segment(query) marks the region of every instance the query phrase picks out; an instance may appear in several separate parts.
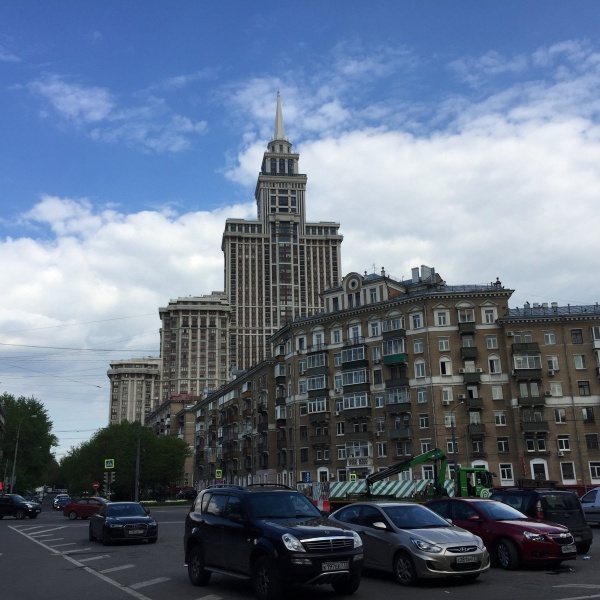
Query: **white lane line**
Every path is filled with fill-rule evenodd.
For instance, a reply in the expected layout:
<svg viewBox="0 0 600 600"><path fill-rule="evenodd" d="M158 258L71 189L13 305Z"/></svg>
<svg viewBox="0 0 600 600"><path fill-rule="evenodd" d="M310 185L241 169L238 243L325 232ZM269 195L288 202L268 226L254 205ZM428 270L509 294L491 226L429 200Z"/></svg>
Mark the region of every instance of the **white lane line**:
<svg viewBox="0 0 600 600"><path fill-rule="evenodd" d="M123 565L111 568L105 569L98 571L103 574L104 574L112 572L135 567L135 565L131 564L125 564L127 565Z"/></svg>
<svg viewBox="0 0 600 600"><path fill-rule="evenodd" d="M73 542L74 543L66 543L62 544L52 545L52 548L58 548L66 546L73 546L77 544Z"/></svg>
<svg viewBox="0 0 600 600"><path fill-rule="evenodd" d="M222 597L217 595L211 594L209 595L203 596L197 599L198 600L222 600Z"/></svg>
<svg viewBox="0 0 600 600"><path fill-rule="evenodd" d="M81 558L77 560L82 563L100 559L109 558L109 555L96 555L86 558Z"/></svg>
<svg viewBox="0 0 600 600"><path fill-rule="evenodd" d="M128 586L132 589L137 590L137 589L153 585L164 582L168 581L172 578L166 577L162 577L150 580L149 580Z"/></svg>
<svg viewBox="0 0 600 600"><path fill-rule="evenodd" d="M586 600L596 598L600 598L600 594L595 594L597 595L580 596L576 597L569 597L561 599L557 599L560 600Z"/></svg>
<svg viewBox="0 0 600 600"><path fill-rule="evenodd" d="M87 552L93 550L89 547L87 548L82 548L70 550L66 550L63 554L72 554L76 553Z"/></svg>

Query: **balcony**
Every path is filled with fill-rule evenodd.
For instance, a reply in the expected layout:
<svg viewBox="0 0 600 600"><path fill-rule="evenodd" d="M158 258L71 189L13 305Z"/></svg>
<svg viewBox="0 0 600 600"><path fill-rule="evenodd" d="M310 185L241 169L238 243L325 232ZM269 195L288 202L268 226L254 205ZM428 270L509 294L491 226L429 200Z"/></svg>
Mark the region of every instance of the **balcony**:
<svg viewBox="0 0 600 600"><path fill-rule="evenodd" d="M468 427L468 434L471 435L485 435L486 428L485 424L479 424L473 423L475 424L469 424Z"/></svg>
<svg viewBox="0 0 600 600"><path fill-rule="evenodd" d="M394 339L399 338L406 338L406 331L403 327L398 329L394 329L385 331L382 331L382 336L384 340Z"/></svg>
<svg viewBox="0 0 600 600"><path fill-rule="evenodd" d="M409 412L411 409L411 403L408 401L404 402L401 402L386 404L385 409L386 414L390 414L391 415Z"/></svg>
<svg viewBox="0 0 600 600"><path fill-rule="evenodd" d="M542 368L523 368L521 369L513 369L512 374L516 380L542 380Z"/></svg>
<svg viewBox="0 0 600 600"><path fill-rule="evenodd" d="M309 413L309 423L329 422L331 418L331 416L330 412L319 412L315 413Z"/></svg>
<svg viewBox="0 0 600 600"><path fill-rule="evenodd" d="M460 322L458 325L459 334L471 334L475 333L476 329L476 325L474 321L470 321L468 322Z"/></svg>
<svg viewBox="0 0 600 600"><path fill-rule="evenodd" d="M397 354L391 354L383 356L383 363L386 365L404 364L408 363L407 353L399 353Z"/></svg>
<svg viewBox="0 0 600 600"><path fill-rule="evenodd" d="M412 432L410 427L404 427L402 428L391 429L389 433L389 439L392 440L408 439L412 438Z"/></svg>
<svg viewBox="0 0 600 600"><path fill-rule="evenodd" d="M524 433L549 432L549 425L548 421L539 421L535 422L521 422L521 428Z"/></svg>
<svg viewBox="0 0 600 600"><path fill-rule="evenodd" d="M280 396L276 398L276 406L285 406L286 404L286 397L284 396Z"/></svg>
<svg viewBox="0 0 600 600"><path fill-rule="evenodd" d="M285 385L286 381L286 376L284 375L276 375L275 378L276 385Z"/></svg>
<svg viewBox="0 0 600 600"><path fill-rule="evenodd" d="M519 396L518 399L519 406L525 407L538 406L543 406L545 403L545 397L541 396L535 396L525 397Z"/></svg>
<svg viewBox="0 0 600 600"><path fill-rule="evenodd" d="M350 432L346 434L346 438L350 440L359 441L370 441L373 439L374 435L372 431L361 431L357 432Z"/></svg>
<svg viewBox="0 0 600 600"><path fill-rule="evenodd" d="M512 344L512 354L519 354L533 352L540 352L539 345L537 342L531 342L523 343L517 342Z"/></svg>
<svg viewBox="0 0 600 600"><path fill-rule="evenodd" d="M312 446L325 445L329 445L331 442L331 436L328 434L324 435L319 435L309 436L309 442Z"/></svg>
<svg viewBox="0 0 600 600"><path fill-rule="evenodd" d="M391 388L406 387L409 385L409 377L398 377L396 378L383 380L387 389Z"/></svg>
<svg viewBox="0 0 600 600"><path fill-rule="evenodd" d="M463 370L462 374L464 379L465 384L479 384L481 380L481 371L469 371Z"/></svg>
<svg viewBox="0 0 600 600"><path fill-rule="evenodd" d="M260 423L257 425L257 429L258 433L265 433L268 431L269 425L268 423Z"/></svg>
<svg viewBox="0 0 600 600"><path fill-rule="evenodd" d="M483 408L483 399L481 398L474 398L470 397L466 399L466 403L467 409L478 409Z"/></svg>
<svg viewBox="0 0 600 600"><path fill-rule="evenodd" d="M267 403L263 402L259 402L257 406L258 413L259 412L266 413L268 412L268 408Z"/></svg>
<svg viewBox="0 0 600 600"><path fill-rule="evenodd" d="M348 408L344 409L344 413L347 419L358 419L368 417L370 417L372 411L371 407L363 407L361 408L350 409Z"/></svg>
<svg viewBox="0 0 600 600"><path fill-rule="evenodd" d="M365 338L361 336L355 336L344 340L344 345L347 346L361 345L365 343Z"/></svg>
<svg viewBox="0 0 600 600"><path fill-rule="evenodd" d="M473 359L477 358L478 354L478 350L477 347L462 347L460 348L461 358L464 359Z"/></svg>

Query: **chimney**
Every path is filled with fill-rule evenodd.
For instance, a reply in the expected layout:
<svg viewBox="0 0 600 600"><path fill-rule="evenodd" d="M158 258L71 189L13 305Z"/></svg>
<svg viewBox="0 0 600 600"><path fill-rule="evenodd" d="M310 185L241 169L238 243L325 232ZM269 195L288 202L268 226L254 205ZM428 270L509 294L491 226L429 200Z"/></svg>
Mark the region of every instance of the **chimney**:
<svg viewBox="0 0 600 600"><path fill-rule="evenodd" d="M420 280L419 273L419 268L417 267L413 268L412 269L412 282L415 283L419 281Z"/></svg>

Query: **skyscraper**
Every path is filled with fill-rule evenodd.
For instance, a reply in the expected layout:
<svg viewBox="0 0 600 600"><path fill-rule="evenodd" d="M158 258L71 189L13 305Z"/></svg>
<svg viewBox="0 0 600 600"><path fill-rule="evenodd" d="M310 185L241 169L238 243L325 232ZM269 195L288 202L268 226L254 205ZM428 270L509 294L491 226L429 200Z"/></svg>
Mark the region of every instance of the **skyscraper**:
<svg viewBox="0 0 600 600"><path fill-rule="evenodd" d="M339 233L339 222L306 222L306 191L307 175L299 173L299 154L292 151L292 145L285 135L280 96L278 92L273 140L268 143L255 191L258 220L227 219L222 241L225 263L225 291L231 306L229 350L231 365L240 369L247 369L263 360L269 354L267 339L281 327L295 318L310 316L323 310L322 291L339 284L341 277L341 245L343 237Z"/></svg>

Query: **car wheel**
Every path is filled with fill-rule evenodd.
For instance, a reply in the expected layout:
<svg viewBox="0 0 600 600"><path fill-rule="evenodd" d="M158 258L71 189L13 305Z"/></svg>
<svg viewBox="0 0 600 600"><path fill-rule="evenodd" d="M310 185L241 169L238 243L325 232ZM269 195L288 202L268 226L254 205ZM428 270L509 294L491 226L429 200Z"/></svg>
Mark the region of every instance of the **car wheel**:
<svg viewBox="0 0 600 600"><path fill-rule="evenodd" d="M111 544L111 540L109 535L107 531L103 530L102 533L102 543L104 546L108 546Z"/></svg>
<svg viewBox="0 0 600 600"><path fill-rule="evenodd" d="M394 558L394 567L393 572L399 584L407 586L411 586L417 584L418 578L414 563L409 553L401 550Z"/></svg>
<svg viewBox="0 0 600 600"><path fill-rule="evenodd" d="M188 559L188 576L192 584L196 586L201 586L206 585L209 583L212 573L204 568L204 561L202 549L198 546L196 546L190 551Z"/></svg>
<svg viewBox="0 0 600 600"><path fill-rule="evenodd" d="M348 579L336 582L331 585L336 593L344 595L348 595L352 594L357 591L360 585L361 577L360 571L355 571L350 574Z"/></svg>
<svg viewBox="0 0 600 600"><path fill-rule="evenodd" d="M16 511L15 516L16 519L21 520L25 518L25 512L21 509L20 509Z"/></svg>
<svg viewBox="0 0 600 600"><path fill-rule="evenodd" d="M273 562L271 558L267 556L260 556L255 562L252 569L252 582L255 595L258 600L278 600L282 594L282 585Z"/></svg>
<svg viewBox="0 0 600 600"><path fill-rule="evenodd" d="M88 529L88 537L89 541L95 541L96 539L96 538L93 534L91 526L91 523L90 526Z"/></svg>
<svg viewBox="0 0 600 600"><path fill-rule="evenodd" d="M578 554L585 554L590 550L591 544L592 543L582 543L576 545L576 549Z"/></svg>
<svg viewBox="0 0 600 600"><path fill-rule="evenodd" d="M71 520L76 520L77 518L77 513L73 510L68 513L68 518Z"/></svg>
<svg viewBox="0 0 600 600"><path fill-rule="evenodd" d="M508 570L513 570L517 568L519 564L519 556L515 545L511 540L503 539L498 542L496 549L496 553L498 562L501 568Z"/></svg>

